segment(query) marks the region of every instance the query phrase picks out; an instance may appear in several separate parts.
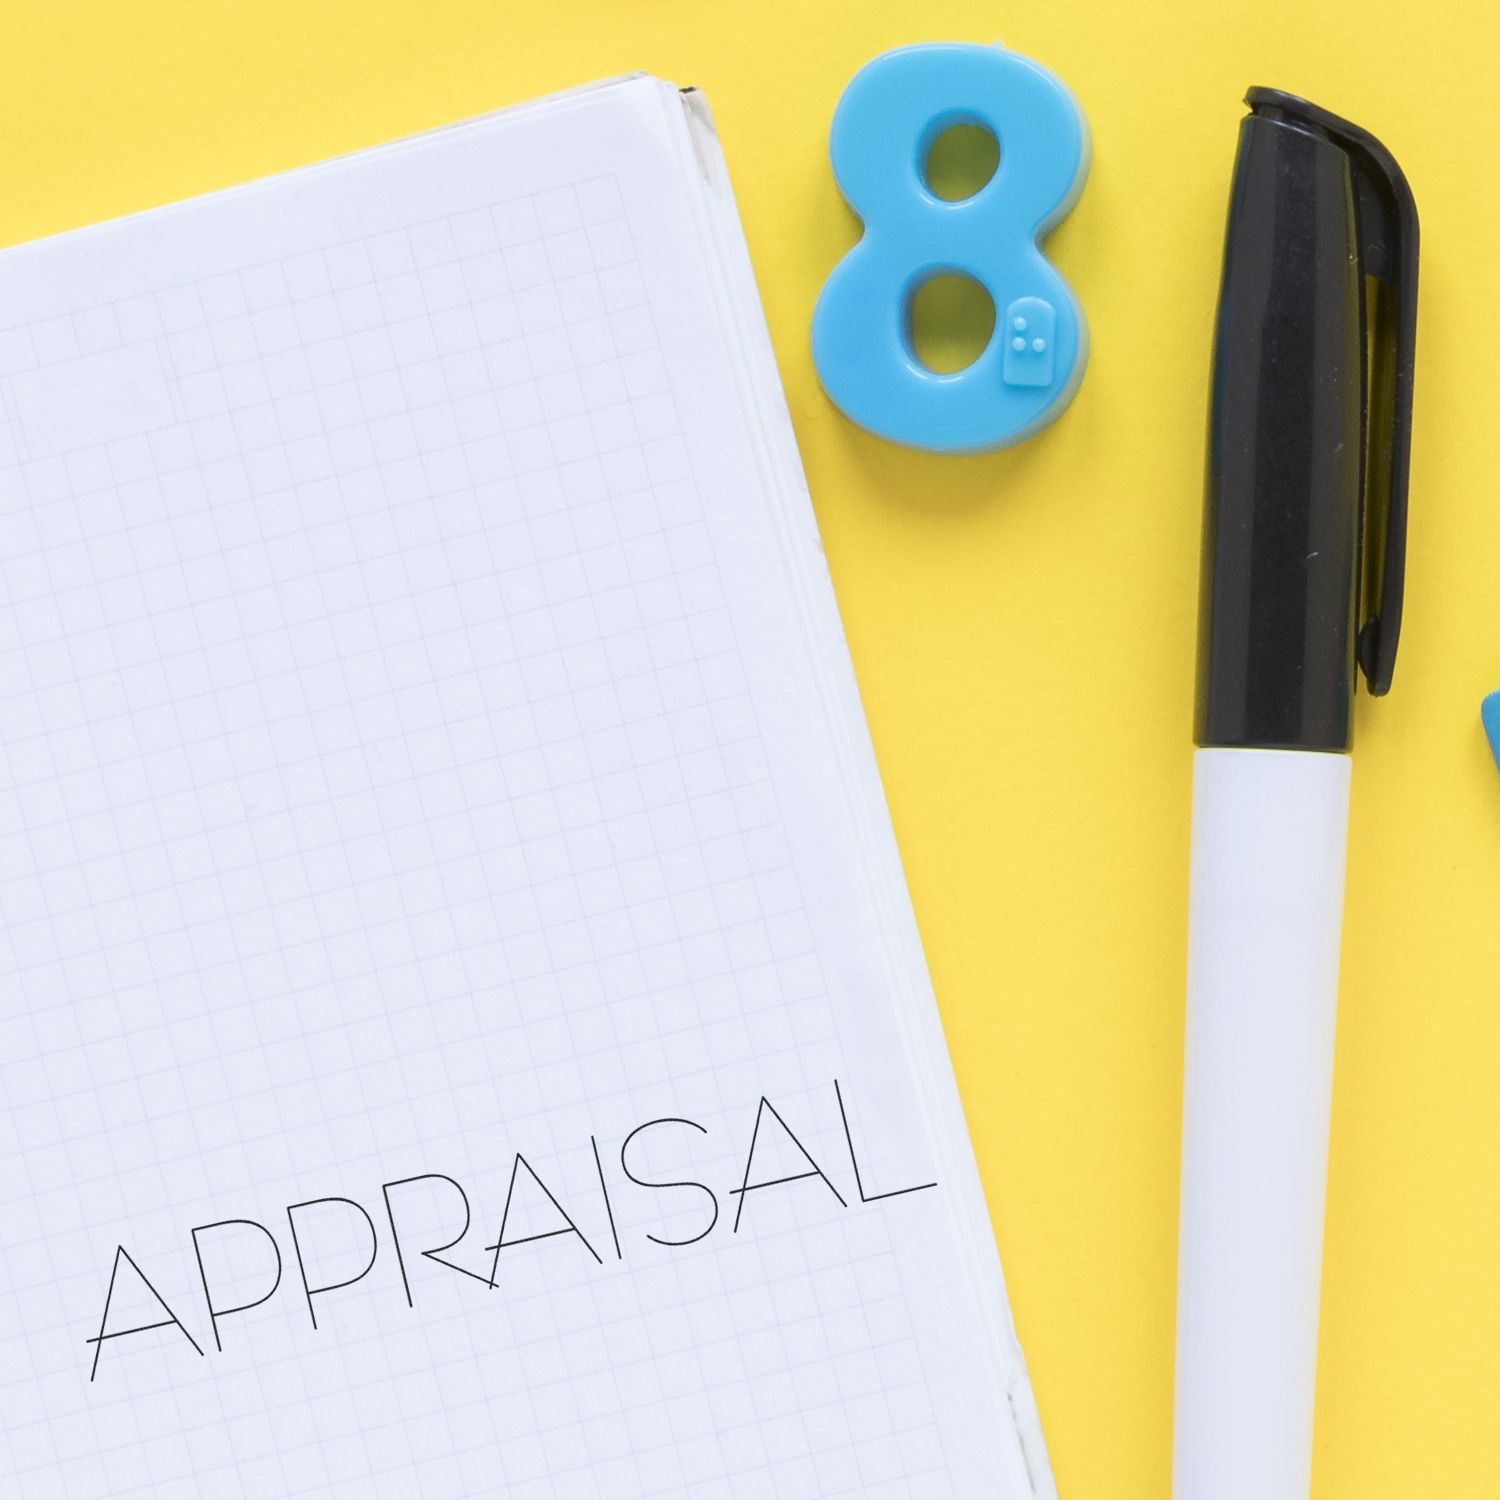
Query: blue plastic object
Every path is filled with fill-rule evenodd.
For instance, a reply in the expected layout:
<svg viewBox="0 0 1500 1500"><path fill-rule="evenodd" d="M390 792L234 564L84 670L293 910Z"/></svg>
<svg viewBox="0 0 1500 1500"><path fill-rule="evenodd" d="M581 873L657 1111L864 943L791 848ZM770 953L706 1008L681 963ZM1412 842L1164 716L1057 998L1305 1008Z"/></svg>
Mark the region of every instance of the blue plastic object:
<svg viewBox="0 0 1500 1500"><path fill-rule="evenodd" d="M1498 768L1500 765L1500 692L1490 694L1484 701L1481 710L1483 724Z"/></svg>
<svg viewBox="0 0 1500 1500"><path fill-rule="evenodd" d="M1089 136L1084 116L1061 81L1034 61L997 46L929 43L884 53L861 69L846 88L833 117L830 147L833 171L843 195L865 226L862 238L830 274L815 309L811 336L815 363L826 393L851 420L888 440L936 452L980 452L1017 443L1049 423L1064 409L1080 382L1087 357L1087 328L1077 299L1038 245L1075 203L1088 172ZM956 272L971 277L987 290L996 308L995 330L978 359L961 371L938 374L921 362L911 341L910 310L914 294L932 277ZM934 194L924 176L928 155L939 134L960 123L987 128L999 142L999 164L992 178L971 197L950 202Z"/></svg>

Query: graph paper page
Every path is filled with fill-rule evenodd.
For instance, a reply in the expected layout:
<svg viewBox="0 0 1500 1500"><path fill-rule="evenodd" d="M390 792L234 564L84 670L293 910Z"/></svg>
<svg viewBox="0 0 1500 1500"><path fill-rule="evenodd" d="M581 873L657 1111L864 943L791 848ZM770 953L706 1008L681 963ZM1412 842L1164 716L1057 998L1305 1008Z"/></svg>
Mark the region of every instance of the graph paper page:
<svg viewBox="0 0 1500 1500"><path fill-rule="evenodd" d="M759 1497L1027 1497L1052 1493L1008 1316L976 1176L727 188L700 108L637 78L0 255L0 1489L16 1496Z"/></svg>

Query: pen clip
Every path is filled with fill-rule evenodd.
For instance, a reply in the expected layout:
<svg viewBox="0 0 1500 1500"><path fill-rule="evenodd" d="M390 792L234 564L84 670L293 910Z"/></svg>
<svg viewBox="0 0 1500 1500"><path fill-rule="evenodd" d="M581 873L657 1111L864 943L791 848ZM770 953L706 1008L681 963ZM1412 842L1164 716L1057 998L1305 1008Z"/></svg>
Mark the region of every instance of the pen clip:
<svg viewBox="0 0 1500 1500"><path fill-rule="evenodd" d="M1245 100L1253 110L1277 111L1313 127L1342 149L1349 159L1354 192L1358 252L1365 281L1363 303L1367 332L1367 375L1360 587L1356 656L1371 695L1384 695L1391 686L1403 610L1414 371L1419 234L1417 213L1409 184L1390 152L1369 132L1298 97L1273 89L1251 88Z"/></svg>
<svg viewBox="0 0 1500 1500"><path fill-rule="evenodd" d="M1365 461L1366 469L1362 551L1363 582L1356 655L1372 696L1384 695L1391 686L1403 612L1414 373L1419 234L1415 204L1407 180L1389 152L1369 134L1350 125L1346 145L1354 162L1361 265L1366 277L1369 350Z"/></svg>

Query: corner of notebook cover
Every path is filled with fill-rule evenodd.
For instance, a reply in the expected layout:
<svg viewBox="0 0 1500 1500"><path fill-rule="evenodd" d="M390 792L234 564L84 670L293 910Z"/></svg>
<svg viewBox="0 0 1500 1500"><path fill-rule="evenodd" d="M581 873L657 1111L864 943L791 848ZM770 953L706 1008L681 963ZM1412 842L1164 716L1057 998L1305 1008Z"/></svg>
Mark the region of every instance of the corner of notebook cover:
<svg viewBox="0 0 1500 1500"><path fill-rule="evenodd" d="M710 186L721 187L727 184L727 169L719 136L711 107L704 92L695 85L685 85L676 90L677 102L685 119L696 162L702 177Z"/></svg>
<svg viewBox="0 0 1500 1500"><path fill-rule="evenodd" d="M1032 1500L1060 1500L1053 1474L1029 1375L1023 1362L1007 1384L1006 1397L1030 1488Z"/></svg>

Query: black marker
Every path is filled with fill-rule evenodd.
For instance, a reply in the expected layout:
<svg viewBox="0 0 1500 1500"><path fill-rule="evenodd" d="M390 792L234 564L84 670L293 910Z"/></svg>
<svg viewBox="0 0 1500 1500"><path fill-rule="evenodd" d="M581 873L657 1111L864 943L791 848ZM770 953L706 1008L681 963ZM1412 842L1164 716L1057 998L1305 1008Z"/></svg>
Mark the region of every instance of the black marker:
<svg viewBox="0 0 1500 1500"><path fill-rule="evenodd" d="M1206 496L1197 699L1176 1380L1174 1500L1305 1500L1308 1494L1332 1064L1349 801L1352 698L1360 671L1373 695L1389 689L1401 620L1419 237L1412 195L1392 156L1366 132L1300 99L1269 89L1250 90L1231 196L1216 336Z"/></svg>

